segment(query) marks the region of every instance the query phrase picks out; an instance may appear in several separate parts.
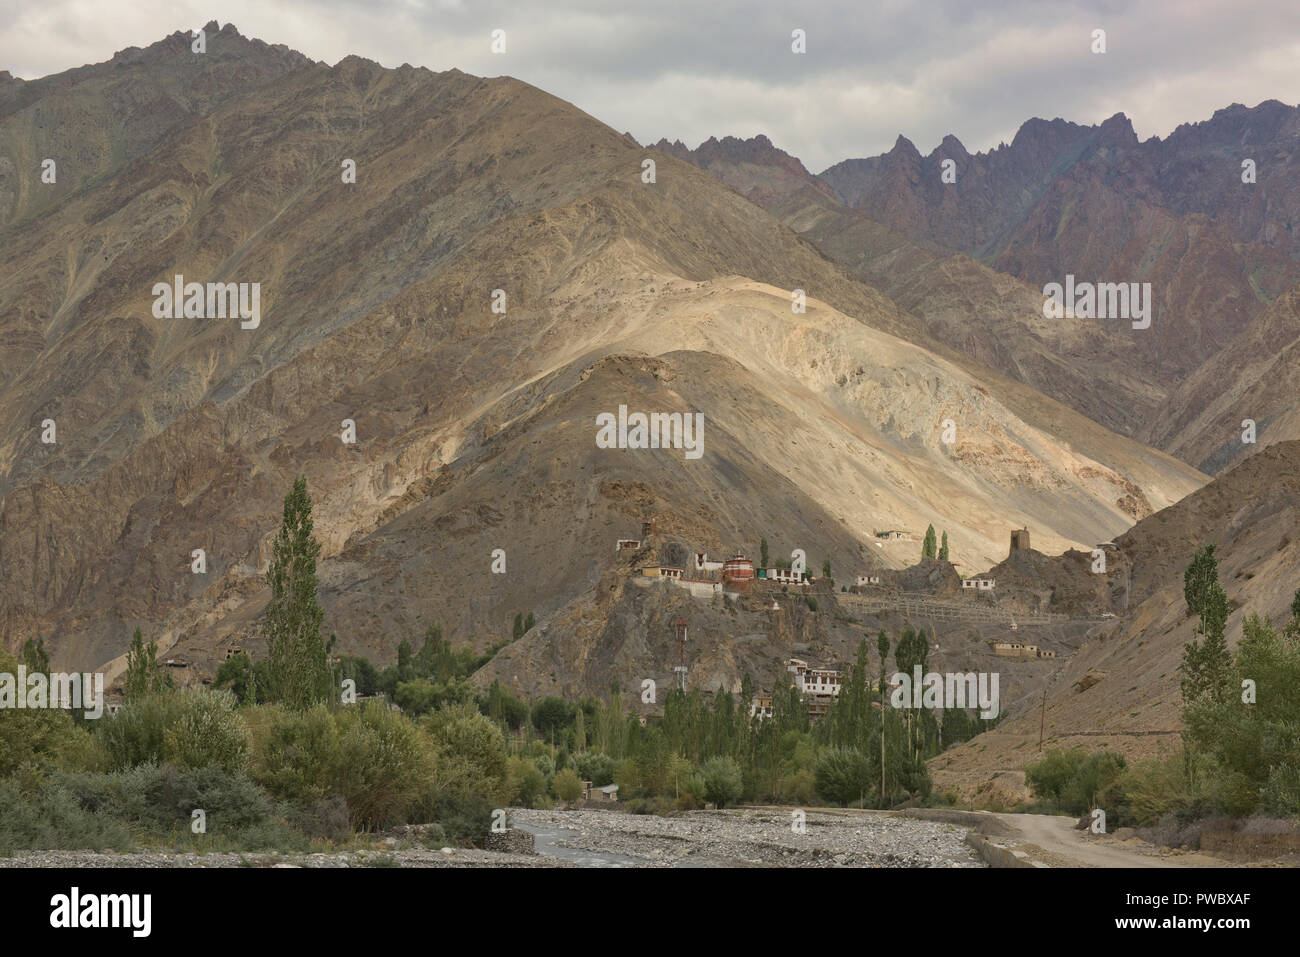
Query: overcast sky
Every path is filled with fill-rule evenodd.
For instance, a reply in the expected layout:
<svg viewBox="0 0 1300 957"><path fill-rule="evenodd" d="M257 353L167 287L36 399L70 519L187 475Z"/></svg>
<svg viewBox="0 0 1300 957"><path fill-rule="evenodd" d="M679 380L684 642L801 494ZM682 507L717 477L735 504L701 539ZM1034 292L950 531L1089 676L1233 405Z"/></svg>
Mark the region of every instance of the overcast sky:
<svg viewBox="0 0 1300 957"><path fill-rule="evenodd" d="M561 97L644 144L665 136L694 146L710 136L765 134L816 172L842 159L884 153L902 132L927 154L950 132L974 152L1009 141L1023 120L1037 116L1094 124L1119 111L1132 118L1139 137L1164 136L1181 123L1202 120L1232 102L1300 101L1300 3L1295 0L1171 0L1162 3L1109 0L931 0L911 3L864 0L640 0L529 0L525 2L422 0L0 0L0 68L29 79L110 58L114 52L215 20L233 23L242 34L280 43L332 64L352 52L393 68L405 62L438 70L454 67L477 75L513 75ZM490 52L492 30L506 31L506 53ZM1107 53L1092 54L1092 31L1105 29ZM807 53L791 52L791 32L806 31Z"/></svg>

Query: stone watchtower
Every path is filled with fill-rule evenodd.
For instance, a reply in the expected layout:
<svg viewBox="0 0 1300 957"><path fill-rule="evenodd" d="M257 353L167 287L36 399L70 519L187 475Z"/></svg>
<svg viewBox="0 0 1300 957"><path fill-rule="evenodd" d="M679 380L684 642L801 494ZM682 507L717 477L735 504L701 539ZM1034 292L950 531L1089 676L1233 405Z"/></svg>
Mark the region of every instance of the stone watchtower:
<svg viewBox="0 0 1300 957"><path fill-rule="evenodd" d="M1013 554L1017 551L1030 549L1030 535L1026 527L1019 530L1012 530L1010 534L1010 553Z"/></svg>

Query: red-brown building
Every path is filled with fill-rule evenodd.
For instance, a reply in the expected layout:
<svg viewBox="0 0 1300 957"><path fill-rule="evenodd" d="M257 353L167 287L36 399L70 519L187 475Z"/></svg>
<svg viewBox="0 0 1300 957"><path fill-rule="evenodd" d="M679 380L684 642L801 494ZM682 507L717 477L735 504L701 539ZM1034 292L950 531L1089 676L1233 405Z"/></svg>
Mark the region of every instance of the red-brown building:
<svg viewBox="0 0 1300 957"><path fill-rule="evenodd" d="M722 578L725 583L735 581L751 581L755 576L754 564L742 554L735 554L724 562L722 570Z"/></svg>

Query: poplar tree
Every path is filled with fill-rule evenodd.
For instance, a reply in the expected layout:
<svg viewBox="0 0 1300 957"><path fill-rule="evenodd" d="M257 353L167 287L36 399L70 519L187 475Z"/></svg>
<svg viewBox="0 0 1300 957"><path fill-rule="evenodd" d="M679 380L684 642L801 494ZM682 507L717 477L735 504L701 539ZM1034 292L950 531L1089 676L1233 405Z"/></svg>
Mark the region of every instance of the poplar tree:
<svg viewBox="0 0 1300 957"><path fill-rule="evenodd" d="M949 561L949 547L946 529L942 534L941 544L938 553L938 559L942 561Z"/></svg>
<svg viewBox="0 0 1300 957"><path fill-rule="evenodd" d="M147 646L143 642L141 629L137 627L134 632L132 643L127 653L126 672L123 683L123 691L125 700L132 700L158 693L166 688L169 683L168 677L159 673L157 661L157 642L152 640Z"/></svg>
<svg viewBox="0 0 1300 957"><path fill-rule="evenodd" d="M937 547L936 534L933 524L930 524L924 537L922 553L922 560L936 558Z"/></svg>
<svg viewBox="0 0 1300 957"><path fill-rule="evenodd" d="M1230 609L1226 595L1218 580L1217 562L1213 556L1214 545L1208 545L1198 551L1185 572L1185 595L1189 611L1200 615L1195 637L1185 645L1181 669L1183 673L1181 687L1184 703L1190 703L1204 694L1221 703L1231 691L1233 660L1226 641L1225 626Z"/></svg>
<svg viewBox="0 0 1300 957"><path fill-rule="evenodd" d="M886 711L886 697L885 699L887 658L890 647L890 643L883 629L878 633L877 644L881 665L879 689L880 706L881 750L881 791L880 806L885 808L886 790L886 741L885 737Z"/></svg>
<svg viewBox="0 0 1300 957"><path fill-rule="evenodd" d="M273 593L265 615L265 631L268 642L268 700L279 702L300 711L328 699L330 692L330 673L325 646L321 633L323 611L319 602L316 563L321 548L313 538L312 505L304 476L298 476L284 500L282 524L275 540L267 579Z"/></svg>

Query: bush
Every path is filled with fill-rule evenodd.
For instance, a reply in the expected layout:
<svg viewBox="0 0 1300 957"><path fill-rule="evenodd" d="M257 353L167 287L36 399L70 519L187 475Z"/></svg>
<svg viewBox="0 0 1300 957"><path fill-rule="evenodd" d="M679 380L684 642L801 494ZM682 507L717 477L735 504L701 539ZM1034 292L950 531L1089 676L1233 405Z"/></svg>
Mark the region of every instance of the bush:
<svg viewBox="0 0 1300 957"><path fill-rule="evenodd" d="M321 801L331 792L339 758L339 734L332 715L324 705L317 705L308 710L292 712L277 711L254 766L254 774L259 783L279 798L307 805Z"/></svg>
<svg viewBox="0 0 1300 957"><path fill-rule="evenodd" d="M60 709L21 709L6 707L0 714L0 777L9 776L22 765L39 760L61 760L69 751L75 751L74 764L83 762L85 731L77 727L69 713ZM0 650L0 673L17 676L18 660ZM15 688L16 694L25 694L27 689Z"/></svg>
<svg viewBox="0 0 1300 957"><path fill-rule="evenodd" d="M739 765L730 757L716 757L703 762L699 767L697 773L700 783L700 792L706 801L712 802L719 809L738 800L742 792L742 783Z"/></svg>
<svg viewBox="0 0 1300 957"><path fill-rule="evenodd" d="M523 758L511 757L508 764L512 801L522 807L532 807L534 803L546 790L546 780L534 762Z"/></svg>
<svg viewBox="0 0 1300 957"><path fill-rule="evenodd" d="M1093 807L1105 794L1114 808L1115 794L1111 789L1126 766L1122 756L1106 752L1090 752L1080 749L1069 750L1051 749L1042 761L1026 766L1026 781L1037 796L1072 814L1081 814Z"/></svg>
<svg viewBox="0 0 1300 957"><path fill-rule="evenodd" d="M490 829L494 809L493 804L480 794L472 794L448 792L438 796L436 807L436 820L446 838L461 846L481 846Z"/></svg>
<svg viewBox="0 0 1300 957"><path fill-rule="evenodd" d="M189 848L214 846L244 850L306 850L308 838L290 828L284 814L293 809L276 807L270 797L241 773L232 774L215 765L188 771L166 766L143 765L120 772L60 772L22 796L13 782L0 782L0 849L131 849L141 841ZM206 834L196 835L191 832L192 812L198 808L205 812Z"/></svg>
<svg viewBox="0 0 1300 957"><path fill-rule="evenodd" d="M617 762L607 755L602 753L591 752L577 756L573 762L582 780L589 781L595 786L599 787L614 783L614 779L617 768Z"/></svg>
<svg viewBox="0 0 1300 957"><path fill-rule="evenodd" d="M425 727L432 738L436 759L436 790L441 791L454 791L461 794L480 793L489 801L504 803L510 799L512 790L507 778L507 751L505 738L498 725L468 704L439 713L427 720Z"/></svg>
<svg viewBox="0 0 1300 957"><path fill-rule="evenodd" d="M129 850L132 843L129 833L119 822L85 809L67 789L47 784L34 794L23 795L14 781L0 779L0 855L10 855L19 850L85 849L99 851L108 849Z"/></svg>
<svg viewBox="0 0 1300 957"><path fill-rule="evenodd" d="M243 769L247 763L249 748L249 735L239 716L234 711L237 702L233 693L222 690L184 692L177 696L178 706L174 719L163 735L163 755L168 762L184 770L216 766L231 774Z"/></svg>
<svg viewBox="0 0 1300 957"><path fill-rule="evenodd" d="M402 822L430 778L429 760L423 748L419 732L411 721L377 701L371 701L362 706L352 706L338 713L339 757L332 790L346 801L354 827L368 829Z"/></svg>
<svg viewBox="0 0 1300 957"><path fill-rule="evenodd" d="M860 802L865 795L870 793L873 775L870 763L859 751L851 749L833 749L824 753L814 766L814 785L817 793L822 799L844 807L852 802Z"/></svg>
<svg viewBox="0 0 1300 957"><path fill-rule="evenodd" d="M552 781L552 791L558 799L567 803L573 803L582 798L583 792L582 782L574 771L568 767L556 773Z"/></svg>
<svg viewBox="0 0 1300 957"><path fill-rule="evenodd" d="M346 802L341 797L333 796L316 802L298 811L294 823L307 837L327 840L334 843L342 843L351 838L350 814Z"/></svg>
<svg viewBox="0 0 1300 957"><path fill-rule="evenodd" d="M96 725L97 739L103 751L109 770L123 770L142 765L162 763L165 759L164 735L181 710L180 692L167 692L161 694L142 697L125 703L114 716L101 718Z"/></svg>

